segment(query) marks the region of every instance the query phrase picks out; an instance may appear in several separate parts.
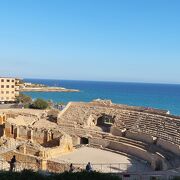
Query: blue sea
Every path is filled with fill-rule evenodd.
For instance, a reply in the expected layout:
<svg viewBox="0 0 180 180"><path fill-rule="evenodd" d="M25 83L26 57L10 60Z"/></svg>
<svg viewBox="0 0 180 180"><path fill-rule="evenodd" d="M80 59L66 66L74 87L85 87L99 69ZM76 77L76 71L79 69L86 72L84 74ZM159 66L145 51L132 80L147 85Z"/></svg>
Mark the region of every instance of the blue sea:
<svg viewBox="0 0 180 180"><path fill-rule="evenodd" d="M79 89L81 92L71 92L66 93L60 92L27 92L24 94L30 95L33 99L38 98L42 98L56 102L62 102L66 103L70 101L81 101L88 102L98 98L105 99L111 99L113 103L117 103L138 106L152 107L155 108L169 110L171 114L180 115L180 85L164 84L133 83L115 82L104 82L82 81L60 80L25 79L26 82L39 83L51 86L56 86L75 89Z"/></svg>

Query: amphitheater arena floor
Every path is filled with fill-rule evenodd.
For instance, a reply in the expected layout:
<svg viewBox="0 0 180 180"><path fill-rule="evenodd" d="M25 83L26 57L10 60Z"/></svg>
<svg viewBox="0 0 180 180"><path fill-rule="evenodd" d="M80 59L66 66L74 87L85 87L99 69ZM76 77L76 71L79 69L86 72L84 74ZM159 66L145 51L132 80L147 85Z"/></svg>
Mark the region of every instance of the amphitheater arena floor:
<svg viewBox="0 0 180 180"><path fill-rule="evenodd" d="M135 172L144 171L148 172L152 170L149 165L133 158L130 158L124 155L123 155L108 151L89 147L82 147L77 149L70 153L69 153L50 159L56 162L67 163L73 163L76 167L85 168L86 164L90 161L92 165L94 170L98 171L107 172L120 172L128 170L128 172Z"/></svg>

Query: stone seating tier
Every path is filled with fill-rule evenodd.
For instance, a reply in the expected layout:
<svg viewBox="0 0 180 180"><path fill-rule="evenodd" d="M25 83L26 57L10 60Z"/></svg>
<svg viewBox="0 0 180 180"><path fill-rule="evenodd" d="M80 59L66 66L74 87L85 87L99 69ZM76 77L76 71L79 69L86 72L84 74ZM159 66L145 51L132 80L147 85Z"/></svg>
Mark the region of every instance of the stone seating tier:
<svg viewBox="0 0 180 180"><path fill-rule="evenodd" d="M72 125L75 121L77 126L85 126L85 124L90 115L93 115L93 117L98 118L102 113L110 115L115 118L115 120L114 125L118 128L122 130L125 129L129 129L130 131L143 132L144 132L153 136L157 136L163 138L161 139L171 140L175 143L179 144L180 138L180 119L177 117L173 116L169 116L165 114L159 114L155 113L155 114L150 113L147 111L141 111L134 110L131 108L129 108L133 110L123 109L125 108L119 108L122 106L118 106L115 108L116 106L97 106L97 103L93 108L93 104L89 105L90 104L80 103L80 104L76 103L69 106L65 113L60 117L59 124L68 123Z"/></svg>

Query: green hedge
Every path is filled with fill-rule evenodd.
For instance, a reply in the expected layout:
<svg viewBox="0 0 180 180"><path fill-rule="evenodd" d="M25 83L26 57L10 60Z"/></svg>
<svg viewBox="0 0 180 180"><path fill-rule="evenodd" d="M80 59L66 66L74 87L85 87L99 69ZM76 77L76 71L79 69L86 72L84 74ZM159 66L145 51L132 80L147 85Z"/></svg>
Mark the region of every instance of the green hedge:
<svg viewBox="0 0 180 180"><path fill-rule="evenodd" d="M96 172L89 172L91 173L85 172L70 173L66 172L61 174L50 174L44 175L36 172L28 171L30 170L25 170L21 172L11 172L13 173L7 172L0 172L0 180L120 180L120 178L114 175L109 174L105 174Z"/></svg>

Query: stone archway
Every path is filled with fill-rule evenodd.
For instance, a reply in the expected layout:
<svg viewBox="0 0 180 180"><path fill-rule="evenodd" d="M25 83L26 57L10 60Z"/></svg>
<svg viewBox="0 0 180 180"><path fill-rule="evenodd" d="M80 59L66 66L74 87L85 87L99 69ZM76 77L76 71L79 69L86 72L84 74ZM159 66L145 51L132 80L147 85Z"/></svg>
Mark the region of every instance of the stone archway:
<svg viewBox="0 0 180 180"><path fill-rule="evenodd" d="M89 139L85 137L81 137L80 140L80 144L85 145L89 144Z"/></svg>
<svg viewBox="0 0 180 180"><path fill-rule="evenodd" d="M110 129L112 125L113 125L115 120L114 121L115 117L116 116L113 116L105 114L101 114L97 119L96 124L96 126L100 127L103 131L108 132L110 132Z"/></svg>

